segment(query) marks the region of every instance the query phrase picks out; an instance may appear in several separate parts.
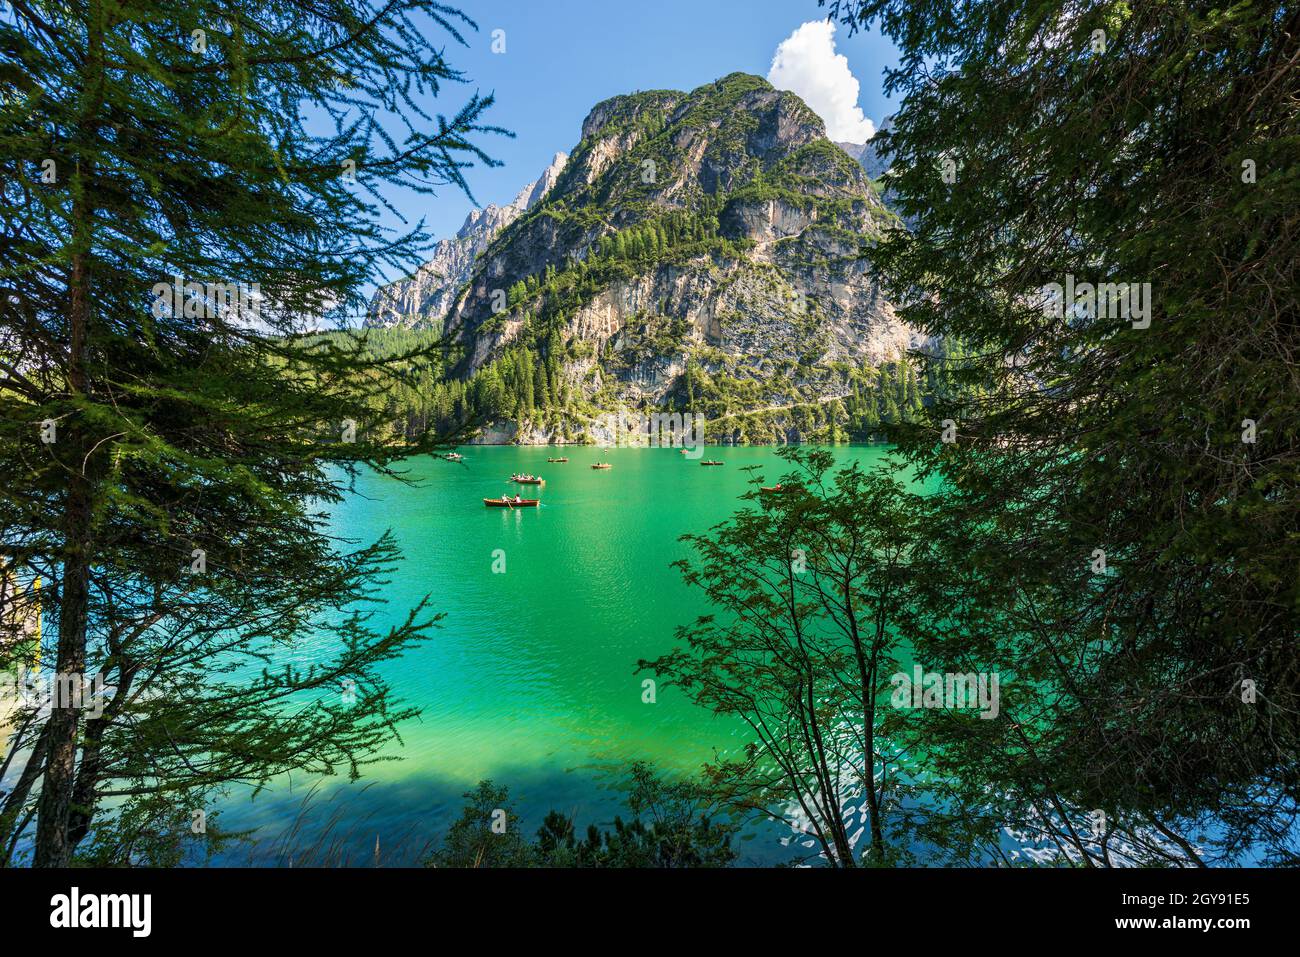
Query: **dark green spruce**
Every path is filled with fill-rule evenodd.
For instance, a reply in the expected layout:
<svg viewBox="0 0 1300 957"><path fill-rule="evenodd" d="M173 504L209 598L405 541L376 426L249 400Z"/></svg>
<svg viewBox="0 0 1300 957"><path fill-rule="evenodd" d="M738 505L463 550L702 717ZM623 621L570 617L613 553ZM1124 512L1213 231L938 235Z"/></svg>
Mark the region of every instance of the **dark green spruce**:
<svg viewBox="0 0 1300 957"><path fill-rule="evenodd" d="M356 776L412 709L392 698L374 668L426 636L435 616L422 605L392 629L373 630L366 613L396 555L392 540L342 542L326 534L320 509L345 495L352 471L433 447L431 433L394 436L374 404L399 371L351 336L317 336L357 315L380 268L407 269L428 242L421 229L393 236L379 226L385 189L463 188L464 164L489 161L474 144L490 101L454 91L455 113L433 116L433 103L462 78L440 51L475 26L457 12L426 0L214 3L204 1L131 3L8 4L0 20L0 474L0 548L7 576L24 589L38 578L47 639L38 650L10 615L0 642L4 671L40 660L33 674L104 680L102 698L58 698L52 711L23 708L2 760L26 768L0 802L0 862L10 863L24 836L34 864L170 862L220 840L220 826L200 816L223 787L261 784L286 771ZM160 296L178 277L195 285L174 315ZM434 360L435 346L420 342L402 360ZM310 638L312 665L300 651Z"/></svg>
<svg viewBox="0 0 1300 957"><path fill-rule="evenodd" d="M1300 217L1299 11L1291 4L1260 2L1045 3L842 0L829 9L849 24L881 27L904 54L886 86L903 103L881 148L891 159L887 188L911 230L891 230L870 255L903 318L932 337L958 337L968 349L961 363L931 362L964 387L931 407L925 424L895 430L904 459L938 486L933 520L918 549L916 656L934 669L1001 673L1003 717L970 728L932 711L918 730L955 822L1020 823L1082 864L1232 862L1261 857L1294 861L1293 822L1300 805L1297 742L1300 684L1294 648L1300 624L1300 402L1295 277ZM1149 311L1124 315L1115 301L1055 308L1043 289L1072 283L1149 285ZM943 442L945 419L955 428L955 442Z"/></svg>

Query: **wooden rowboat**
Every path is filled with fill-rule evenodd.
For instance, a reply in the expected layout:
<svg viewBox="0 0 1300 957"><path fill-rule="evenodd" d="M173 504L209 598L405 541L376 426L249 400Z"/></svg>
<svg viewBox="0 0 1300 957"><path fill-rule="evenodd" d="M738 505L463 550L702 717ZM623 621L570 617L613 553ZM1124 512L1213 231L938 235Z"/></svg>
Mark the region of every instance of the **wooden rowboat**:
<svg viewBox="0 0 1300 957"><path fill-rule="evenodd" d="M612 463L595 463L591 465L591 469L608 469L612 467Z"/></svg>
<svg viewBox="0 0 1300 957"><path fill-rule="evenodd" d="M518 484L537 485L544 484L544 480L540 477L526 477L513 474L510 480Z"/></svg>
<svg viewBox="0 0 1300 957"><path fill-rule="evenodd" d="M547 461L549 463L566 463L570 460L566 457L560 457L558 458L548 458Z"/></svg>
<svg viewBox="0 0 1300 957"><path fill-rule="evenodd" d="M462 461L463 457L460 453L450 452L452 453L446 453L443 457L446 461L457 462Z"/></svg>
<svg viewBox="0 0 1300 957"><path fill-rule="evenodd" d="M701 466L721 466L725 463L721 461L710 460L706 460L701 462Z"/></svg>
<svg viewBox="0 0 1300 957"><path fill-rule="evenodd" d="M518 501L508 498L501 499L485 498L482 503L487 507L492 508L519 508L538 507L540 499L522 499Z"/></svg>

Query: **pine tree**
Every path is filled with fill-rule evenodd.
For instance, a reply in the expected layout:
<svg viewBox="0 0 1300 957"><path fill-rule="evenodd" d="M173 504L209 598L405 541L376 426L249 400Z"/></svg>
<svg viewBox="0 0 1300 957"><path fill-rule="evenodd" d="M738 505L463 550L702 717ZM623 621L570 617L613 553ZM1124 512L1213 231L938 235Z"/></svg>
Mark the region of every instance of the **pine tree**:
<svg viewBox="0 0 1300 957"><path fill-rule="evenodd" d="M515 364L515 381L519 403L519 413L525 416L530 415L535 407L536 401L534 367L531 350L526 347L522 347L516 351Z"/></svg>
<svg viewBox="0 0 1300 957"><path fill-rule="evenodd" d="M57 697L51 710L25 712L5 758L26 752L25 771L0 808L0 863L34 816L34 864L67 866L89 836L104 827L129 849L133 835L189 834L188 816L231 781L262 783L287 770L356 774L411 711L392 699L374 667L423 637L431 619L422 606L381 634L356 610L397 555L391 536L349 551L328 536L314 512L340 499L354 470L435 446L434 437L394 438L382 401L407 357L369 358L362 337L318 335L364 309L366 289L385 267L406 270L429 239L422 232L391 236L378 225L384 189L464 188L463 164L489 160L473 145L490 100L471 96L449 118L427 119L432 100L461 76L444 60L435 28L458 40L472 24L456 12L426 0L217 4L202 0L134 4L87 2L7 4L0 23L0 305L4 318L0 370L0 521L6 565L39 580L49 643L41 650L43 671L74 683L101 674L108 689L98 717L76 696ZM310 670L283 655L327 619L333 623Z"/></svg>
<svg viewBox="0 0 1300 957"><path fill-rule="evenodd" d="M878 22L903 53L890 84L904 105L883 138L897 210L917 228L892 232L870 253L875 270L906 321L934 337L968 344L955 387L931 409L926 423L896 436L910 463L942 489L928 547L933 567L929 625L913 636L919 656L1014 676L1019 694L979 735L936 718L923 749L959 783L946 798L956 815L999 802L994 820L1020 820L1045 804L1052 806L1051 837L1085 863L1110 864L1106 850L1075 832L1069 816L1104 808L1121 844L1148 847L1148 862L1233 861L1252 849L1294 862L1293 823L1300 806L1300 672L1294 667L1300 605L1300 393L1294 378L1300 338L1294 282L1300 221L1300 70L1300 9L1293 4L1192 0L1135 4L838 0L834 11L849 23ZM1056 306L1066 288L1123 284L1099 310ZM944 419L958 424L958 442L936 442Z"/></svg>

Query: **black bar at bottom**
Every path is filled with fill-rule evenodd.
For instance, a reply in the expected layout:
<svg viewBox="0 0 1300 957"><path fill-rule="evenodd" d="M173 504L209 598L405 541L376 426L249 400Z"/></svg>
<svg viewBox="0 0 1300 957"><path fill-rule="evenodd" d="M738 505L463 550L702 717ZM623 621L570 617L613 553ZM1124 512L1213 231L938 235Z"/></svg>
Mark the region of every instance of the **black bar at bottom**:
<svg viewBox="0 0 1300 957"><path fill-rule="evenodd" d="M414 934L436 947L479 932L497 944L590 935L603 929L653 940L669 929L702 926L735 938L764 942L774 926L820 928L860 940L881 936L917 941L1032 940L1024 935L1048 932L1070 941L1112 937L1154 938L1197 934L1227 944L1261 930L1275 934L1295 928L1298 873L1286 870L861 870L845 874L828 870L618 871L498 871L391 869L0 870L7 940L78 935L83 942L111 939L120 945L285 943L295 946L371 946L395 933ZM118 923L116 927L72 927L86 923Z"/></svg>

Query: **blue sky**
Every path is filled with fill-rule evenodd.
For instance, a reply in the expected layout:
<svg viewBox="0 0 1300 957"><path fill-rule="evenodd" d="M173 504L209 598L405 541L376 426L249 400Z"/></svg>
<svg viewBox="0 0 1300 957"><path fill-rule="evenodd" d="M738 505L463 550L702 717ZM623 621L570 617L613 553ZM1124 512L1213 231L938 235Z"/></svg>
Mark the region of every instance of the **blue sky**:
<svg viewBox="0 0 1300 957"><path fill-rule="evenodd" d="M468 84L447 86L436 104L438 111L451 115L471 91L497 94L488 121L516 132L515 138L486 137L480 142L504 167L472 169L466 176L479 204L510 202L519 189L542 171L557 151L569 152L578 141L581 123L594 103L620 93L662 88L689 90L737 70L767 76L778 46L805 22L825 20L826 11L813 0L476 0L469 0L460 6L478 25L478 32L465 32L468 49L449 39L445 48L450 62L467 74ZM878 33L850 35L840 26L830 38L820 25L802 33L781 73L793 84L818 85L836 109L844 130L850 71L860 84L856 106L876 125L893 110L881 92L883 68L896 64L897 50ZM394 205L413 221L423 217L437 239L452 235L474 204L455 189L446 188L437 196L393 195ZM492 52L493 31L504 30L505 53ZM828 54L833 41L835 53L847 58L848 72Z"/></svg>

